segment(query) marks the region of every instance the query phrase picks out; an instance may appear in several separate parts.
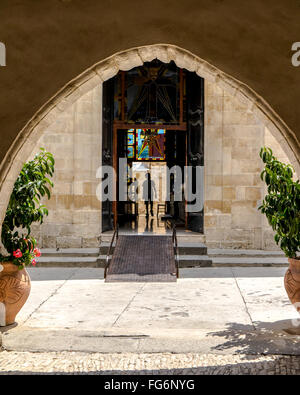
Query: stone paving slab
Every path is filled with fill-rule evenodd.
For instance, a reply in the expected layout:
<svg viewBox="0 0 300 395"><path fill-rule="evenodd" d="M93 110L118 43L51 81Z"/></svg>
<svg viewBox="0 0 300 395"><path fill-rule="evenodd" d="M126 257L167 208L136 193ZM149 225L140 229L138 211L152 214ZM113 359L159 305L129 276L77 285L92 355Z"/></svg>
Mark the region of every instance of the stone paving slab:
<svg viewBox="0 0 300 395"><path fill-rule="evenodd" d="M126 353L159 353L163 352L180 353L205 353L226 355L230 354L263 355L300 355L299 340L299 335L291 336L281 330L252 331L248 326L242 329L230 326L222 330L218 329L213 331L181 329L182 330L146 329L119 328L91 330L61 329L32 328L25 326L21 328L16 328L12 331L8 331L3 334L3 347L7 351L54 352L73 351L77 352Z"/></svg>
<svg viewBox="0 0 300 395"><path fill-rule="evenodd" d="M17 318L18 326L3 328L3 346L9 350L30 351L68 351L73 350L85 352L169 352L233 353L299 354L299 343L300 337L297 332L292 335L286 333L284 329L294 329L299 315L288 300L283 284L284 268L198 268L181 270L178 283L105 283L103 277L103 269L45 268L29 269L32 280L32 292L26 305Z"/></svg>

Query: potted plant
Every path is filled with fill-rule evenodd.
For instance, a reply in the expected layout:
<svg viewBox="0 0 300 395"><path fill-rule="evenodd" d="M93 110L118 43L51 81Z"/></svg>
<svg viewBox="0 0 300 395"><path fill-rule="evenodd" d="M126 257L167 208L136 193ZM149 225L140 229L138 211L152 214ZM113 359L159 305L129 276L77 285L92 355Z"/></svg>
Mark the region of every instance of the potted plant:
<svg viewBox="0 0 300 395"><path fill-rule="evenodd" d="M268 191L259 210L266 215L268 221L275 233L274 239L288 258L289 263L289 267L286 273L284 282L286 291L291 302L297 309L300 313L300 259L299 255L300 247L300 187L299 180L293 181L293 169L291 165L287 165L282 163L275 158L271 149L263 147L260 152L260 156L264 163L265 167L261 174L261 178L267 185Z"/></svg>
<svg viewBox="0 0 300 395"><path fill-rule="evenodd" d="M6 253L0 255L0 326L5 326L14 323L16 315L25 303L30 293L30 278L26 270L26 266L31 265L36 266L37 258L42 255L38 248L35 238L31 236L31 225L34 223L42 223L45 216L49 214L46 206L40 203L41 199L46 196L50 199L51 194L50 189L54 186L50 179L54 173L54 166L55 162L52 154L41 148L40 152L31 160L24 164L23 168L14 185L13 191L10 198L2 228L1 240Z"/></svg>

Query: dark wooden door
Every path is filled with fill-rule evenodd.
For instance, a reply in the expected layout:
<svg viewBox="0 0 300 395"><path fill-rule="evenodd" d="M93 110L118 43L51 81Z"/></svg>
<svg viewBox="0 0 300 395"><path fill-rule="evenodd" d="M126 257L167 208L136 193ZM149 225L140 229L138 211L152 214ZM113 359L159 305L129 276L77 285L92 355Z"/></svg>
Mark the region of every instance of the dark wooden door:
<svg viewBox="0 0 300 395"><path fill-rule="evenodd" d="M103 110L102 117L103 121L102 128L102 165L113 166L113 118L114 100L113 95L114 91L113 89L114 79L111 79L103 83ZM113 216L112 201L107 200L102 202L102 232L107 231L113 229Z"/></svg>
<svg viewBox="0 0 300 395"><path fill-rule="evenodd" d="M174 166L180 167L181 171L181 184L183 188L184 182L184 167L186 163L186 131L176 130L167 130L166 137L166 159L167 165L170 170ZM176 200L176 196L174 193L174 183L173 179L171 180L167 180L168 186L173 193L174 203L166 202L167 206L167 212L174 214L174 221L177 227L181 226L185 226L186 219L185 216L185 201L183 192L182 194L182 201ZM172 203L174 206L171 210L171 205Z"/></svg>
<svg viewBox="0 0 300 395"><path fill-rule="evenodd" d="M192 179L187 181L192 183L193 194L196 192L196 166L204 166L204 79L199 77L194 73L188 72L186 76L187 106L187 144L188 148L187 157L187 164L193 168L192 175ZM203 210L196 212L188 213L187 218L187 225L188 229L197 232L203 233L203 223L204 215Z"/></svg>

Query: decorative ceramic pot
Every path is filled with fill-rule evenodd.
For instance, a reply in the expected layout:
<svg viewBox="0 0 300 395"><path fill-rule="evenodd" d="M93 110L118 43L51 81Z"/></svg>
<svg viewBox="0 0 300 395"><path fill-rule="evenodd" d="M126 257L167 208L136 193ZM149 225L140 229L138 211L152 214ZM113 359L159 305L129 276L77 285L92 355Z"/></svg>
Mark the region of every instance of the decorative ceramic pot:
<svg viewBox="0 0 300 395"><path fill-rule="evenodd" d="M31 287L30 278L25 268L21 270L17 266L12 263L6 262L8 263L0 263L0 326L4 326L14 324L16 316L25 303L29 296Z"/></svg>
<svg viewBox="0 0 300 395"><path fill-rule="evenodd" d="M300 259L294 259L290 258L288 259L289 263L289 267L285 275L284 282L286 291L291 302L296 307L298 312L300 313Z"/></svg>

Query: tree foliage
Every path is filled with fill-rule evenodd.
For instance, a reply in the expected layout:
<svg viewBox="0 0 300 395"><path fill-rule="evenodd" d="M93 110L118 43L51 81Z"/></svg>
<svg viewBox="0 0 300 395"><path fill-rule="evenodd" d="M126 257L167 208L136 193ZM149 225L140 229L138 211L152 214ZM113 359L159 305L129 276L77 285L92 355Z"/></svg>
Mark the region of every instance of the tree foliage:
<svg viewBox="0 0 300 395"><path fill-rule="evenodd" d="M265 167L261 174L261 179L267 184L268 193L265 197L262 204L259 208L266 216L270 225L275 232L274 239L288 258L296 258L297 254L300 250L300 187L299 180L293 181L293 169L291 165L287 165L277 160L270 148L263 147L260 152L260 156L265 165Z"/></svg>
<svg viewBox="0 0 300 395"><path fill-rule="evenodd" d="M54 173L54 168L55 162L52 154L41 148L40 152L32 160L25 163L20 174L15 182L14 186L7 209L6 214L2 227L2 243L10 255L4 260L11 260L19 266L25 264L31 263L32 254L36 246L36 240L31 235L31 225L34 223L43 223L44 217L48 215L48 211L45 205L40 203L43 197L51 198L51 189L53 186L51 179ZM19 250L22 252L22 257L16 258L13 253Z"/></svg>

